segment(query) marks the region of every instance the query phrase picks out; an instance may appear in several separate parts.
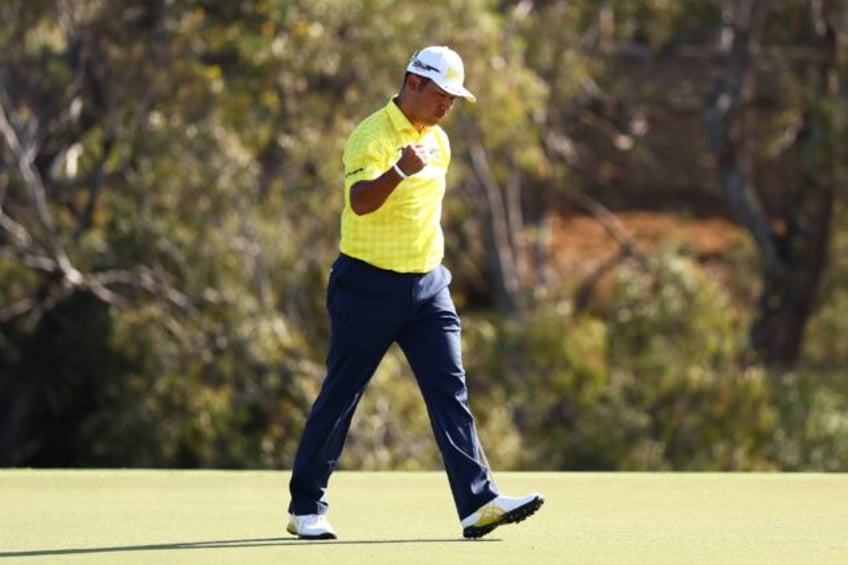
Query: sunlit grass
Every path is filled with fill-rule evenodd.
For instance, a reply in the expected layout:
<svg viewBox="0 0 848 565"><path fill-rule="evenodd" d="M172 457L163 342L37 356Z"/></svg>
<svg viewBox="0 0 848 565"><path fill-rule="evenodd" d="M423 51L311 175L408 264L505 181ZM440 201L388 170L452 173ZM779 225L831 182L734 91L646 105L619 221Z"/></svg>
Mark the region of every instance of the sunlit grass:
<svg viewBox="0 0 848 565"><path fill-rule="evenodd" d="M547 500L538 514L520 524L503 527L479 541L464 541L443 472L339 472L332 478L330 519L341 537L336 541L315 543L296 540L284 532L287 472L201 471L47 471L9 470L0 473L0 563L138 563L175 564L240 563L392 563L535 563L848 563L848 474L626 474L504 473L497 476L502 490L512 493L540 490Z"/></svg>

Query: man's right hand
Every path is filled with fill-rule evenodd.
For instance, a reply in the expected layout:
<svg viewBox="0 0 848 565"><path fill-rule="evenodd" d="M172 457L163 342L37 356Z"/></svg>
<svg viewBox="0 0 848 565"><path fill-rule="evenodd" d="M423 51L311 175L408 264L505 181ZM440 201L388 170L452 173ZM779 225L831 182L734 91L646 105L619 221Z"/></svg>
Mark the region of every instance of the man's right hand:
<svg viewBox="0 0 848 565"><path fill-rule="evenodd" d="M395 171L391 168L379 177L369 181L360 181L352 186L350 192L350 202L351 208L355 214L362 215L370 213L380 208L402 180ZM430 151L424 143L413 143L403 148L401 155L396 164L406 176L411 176L421 171L428 163L430 159Z"/></svg>
<svg viewBox="0 0 848 565"><path fill-rule="evenodd" d="M414 175L422 170L428 163L430 159L430 154L427 145L419 142L414 142L403 148L400 158L397 163L403 172L408 176Z"/></svg>

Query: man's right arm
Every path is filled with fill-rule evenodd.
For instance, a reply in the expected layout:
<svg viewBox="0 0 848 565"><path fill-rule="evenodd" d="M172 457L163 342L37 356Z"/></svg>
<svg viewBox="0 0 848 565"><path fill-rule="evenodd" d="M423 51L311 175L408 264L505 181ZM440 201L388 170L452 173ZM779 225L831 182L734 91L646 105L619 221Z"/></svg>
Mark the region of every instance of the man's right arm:
<svg viewBox="0 0 848 565"><path fill-rule="evenodd" d="M404 148L400 158L396 164L401 173L396 170L394 166L373 180L359 181L350 187L350 207L356 215L364 215L375 211L382 206L404 178L401 174L408 176L414 175L425 167L429 158L425 145L418 143L413 143Z"/></svg>

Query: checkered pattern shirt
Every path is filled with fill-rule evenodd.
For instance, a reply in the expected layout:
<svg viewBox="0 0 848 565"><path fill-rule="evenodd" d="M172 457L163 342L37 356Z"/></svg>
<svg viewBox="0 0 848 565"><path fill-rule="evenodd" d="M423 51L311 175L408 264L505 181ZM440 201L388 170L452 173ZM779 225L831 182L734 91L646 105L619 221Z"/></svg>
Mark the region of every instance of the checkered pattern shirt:
<svg viewBox="0 0 848 565"><path fill-rule="evenodd" d="M360 259L380 268L405 273L425 273L438 266L444 256L444 239L440 223L443 198L446 190L446 176L451 155L448 137L439 126L432 126L418 133L395 103L393 99L388 104L365 119L356 127L346 143L343 158L345 174L345 204L341 217L341 251L347 255ZM350 187L359 181L375 179L389 169L399 158L404 147L415 141L426 144L430 151L430 161L424 169L401 182L381 207L368 214L357 216L350 207Z"/></svg>

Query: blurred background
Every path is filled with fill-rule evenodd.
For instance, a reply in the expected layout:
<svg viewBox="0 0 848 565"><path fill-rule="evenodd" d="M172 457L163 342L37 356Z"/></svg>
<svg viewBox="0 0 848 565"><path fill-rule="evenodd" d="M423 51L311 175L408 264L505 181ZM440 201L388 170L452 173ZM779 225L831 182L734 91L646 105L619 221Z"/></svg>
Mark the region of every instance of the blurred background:
<svg viewBox="0 0 848 565"><path fill-rule="evenodd" d="M455 300L463 318L465 361L473 408L490 461L498 470L848 470L848 222L846 174L848 2L837 0L443 0L232 0L2 0L0 18L0 466L65 467L287 468L323 374L328 332L324 295L328 268L336 254L343 194L342 147L353 126L397 93L409 55L427 44L448 44L461 53L477 104L458 103L446 123L454 153L443 219ZM352 469L439 469L441 465L421 398L401 352L390 350L360 406L340 467Z"/></svg>

